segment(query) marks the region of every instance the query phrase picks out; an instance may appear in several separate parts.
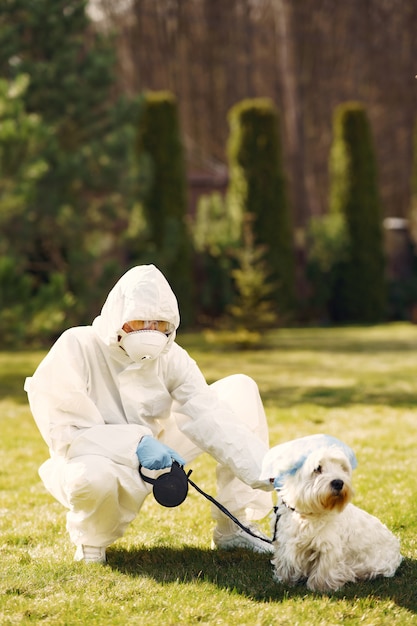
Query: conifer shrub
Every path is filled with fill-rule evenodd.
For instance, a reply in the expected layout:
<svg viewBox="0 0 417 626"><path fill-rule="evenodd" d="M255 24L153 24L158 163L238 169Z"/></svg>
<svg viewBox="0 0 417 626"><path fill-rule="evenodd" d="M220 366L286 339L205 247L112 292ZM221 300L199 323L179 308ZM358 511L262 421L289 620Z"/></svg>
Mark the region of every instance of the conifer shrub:
<svg viewBox="0 0 417 626"><path fill-rule="evenodd" d="M240 223L233 219L228 210L228 205L223 196L216 191L210 194L201 196L197 204L196 211L192 219L192 227L191 231L195 255L194 259L196 271L196 295L198 303L198 322L205 326L215 324L225 313L227 306L231 304L234 293L232 272L236 265L235 253L241 242Z"/></svg>
<svg viewBox="0 0 417 626"><path fill-rule="evenodd" d="M407 266L404 264L400 272L389 279L389 318L402 320L406 319L411 320L415 323L417 322L417 118L413 125L412 148L413 152L411 182L411 202L408 216L408 242L404 246L402 253L404 263L404 256L407 260Z"/></svg>
<svg viewBox="0 0 417 626"><path fill-rule="evenodd" d="M307 296L303 304L301 314L302 318L318 323L329 323L338 319L338 301L336 291L336 287L342 279L341 273L348 254L347 236L344 217L339 214L329 213L323 216L311 218L306 229L306 275L308 287Z"/></svg>
<svg viewBox="0 0 417 626"><path fill-rule="evenodd" d="M230 276L234 284L234 295L223 316L216 324L217 330L204 330L205 341L221 346L228 347L233 346L240 349L260 347L264 331L276 325L278 320L273 300L274 290L274 285L270 280L268 267L265 261L265 250L264 246L254 244L252 224L253 224L253 216L247 213L243 219L243 229L241 246L233 251L235 266L230 272Z"/></svg>
<svg viewBox="0 0 417 626"><path fill-rule="evenodd" d="M150 181L143 201L144 209L149 225L150 236L155 252L150 260L156 263L165 274L178 298L182 322L185 326L193 320L192 302L193 284L191 266L191 242L186 221L187 207L185 159L181 139L176 98L171 92L145 92L142 113L139 124L137 145L139 155L147 157L149 169Z"/></svg>
<svg viewBox="0 0 417 626"><path fill-rule="evenodd" d="M7 297L0 315L2 337L13 336L15 341L49 343L69 325L88 324L97 313L109 288L128 264L124 234L139 196L137 169L134 147L140 99L116 95L116 61L114 39L109 33L94 31L86 11L87 1L41 0L31 3L20 0L9 0L0 5L0 293L3 289L4 269L12 258L14 264L11 288L26 290L26 284L30 284L30 316L26 305L25 323L16 330L16 309L14 301ZM47 300L49 311L47 320L44 308Z"/></svg>
<svg viewBox="0 0 417 626"><path fill-rule="evenodd" d="M30 277L22 272L19 262L17 258L0 254L0 332L2 339L2 346L17 345L26 338L26 327L32 318L29 313L31 301L32 285Z"/></svg>
<svg viewBox="0 0 417 626"><path fill-rule="evenodd" d="M240 216L241 221L246 214L253 215L253 229L255 245L265 246L266 252L265 257L275 288L274 298L277 309L281 316L289 316L293 310L295 295L295 270L292 226L281 152L280 121L278 111L270 99L249 99L236 104L229 112L230 134L228 144L229 176L228 201L232 212Z"/></svg>
<svg viewBox="0 0 417 626"><path fill-rule="evenodd" d="M381 207L378 190L376 158L374 150L371 129L365 109L361 103L349 102L338 106L334 113L333 130L333 140L329 162L330 184L330 198L329 202L330 214L342 216L345 230L345 241L343 257L339 262L334 274L337 279L333 284L330 306L333 319L337 321L373 323L383 319L386 311L386 291L384 251Z"/></svg>
<svg viewBox="0 0 417 626"><path fill-rule="evenodd" d="M271 297L273 293L274 286L269 280L268 268L264 260L265 250L263 246L254 244L252 225L252 215L248 214L244 218L243 233L243 246L236 252L237 266L231 273L236 286L236 295L234 301L228 308L228 313L236 326L251 331L258 332L277 323L277 316L272 304Z"/></svg>

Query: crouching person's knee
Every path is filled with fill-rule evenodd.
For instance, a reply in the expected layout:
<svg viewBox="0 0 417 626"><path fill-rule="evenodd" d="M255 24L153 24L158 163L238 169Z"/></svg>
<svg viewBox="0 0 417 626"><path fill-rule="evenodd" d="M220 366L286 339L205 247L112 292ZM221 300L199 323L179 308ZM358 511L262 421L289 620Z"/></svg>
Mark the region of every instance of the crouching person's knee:
<svg viewBox="0 0 417 626"><path fill-rule="evenodd" d="M266 418L257 383L250 377L244 374L234 374L215 382L212 386L216 391L219 397L231 407L239 419L241 421L247 425L250 430L257 433L262 433L262 438L267 438Z"/></svg>
<svg viewBox="0 0 417 626"><path fill-rule="evenodd" d="M66 467L65 488L68 500L72 508L88 508L88 503L92 503L96 506L98 502L102 501L116 494L117 490L117 475L114 469L114 464L107 458L94 455L89 456L80 457L69 462Z"/></svg>

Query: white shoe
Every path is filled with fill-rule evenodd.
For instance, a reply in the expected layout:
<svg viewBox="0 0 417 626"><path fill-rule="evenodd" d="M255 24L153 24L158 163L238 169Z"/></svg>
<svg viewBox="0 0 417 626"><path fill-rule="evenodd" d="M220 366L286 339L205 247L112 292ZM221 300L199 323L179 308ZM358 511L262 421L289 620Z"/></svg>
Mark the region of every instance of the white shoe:
<svg viewBox="0 0 417 626"><path fill-rule="evenodd" d="M76 550L74 558L75 561L83 561L87 563L106 563L106 551L104 547L99 547L83 545L79 545Z"/></svg>
<svg viewBox="0 0 417 626"><path fill-rule="evenodd" d="M212 549L218 548L216 549L230 550L238 548L244 548L259 553L266 553L270 554L274 552L274 549L267 536L255 525L249 525L248 528L257 535L264 538L264 540L253 536L234 524L235 527L232 533L226 534L222 532L216 527L213 533L213 537L211 545Z"/></svg>

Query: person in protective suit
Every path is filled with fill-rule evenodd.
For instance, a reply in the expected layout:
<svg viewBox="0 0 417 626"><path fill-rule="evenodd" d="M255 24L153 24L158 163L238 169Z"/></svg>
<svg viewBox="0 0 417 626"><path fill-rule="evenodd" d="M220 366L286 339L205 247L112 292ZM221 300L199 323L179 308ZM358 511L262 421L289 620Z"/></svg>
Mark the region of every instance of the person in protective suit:
<svg viewBox="0 0 417 626"><path fill-rule="evenodd" d="M182 467L203 452L209 453L218 463L216 470L219 501L243 523L262 518L272 509L271 483L259 480L263 458L269 448L267 424L257 385L251 378L240 374L230 376L209 385L194 360L174 341L180 320L177 300L163 274L153 265L133 267L123 275L110 292L100 314L91 325L67 329L56 342L25 385L34 419L50 450L50 457L38 471L47 490L67 509L67 531L76 547L75 559L90 562L106 562L106 548L123 535L127 527L137 515L152 487L141 478L139 466L152 470L163 470L170 467L175 459ZM261 552L272 551L269 544L246 533L213 505L212 514L217 524L214 530L212 547L227 549L242 547Z"/></svg>

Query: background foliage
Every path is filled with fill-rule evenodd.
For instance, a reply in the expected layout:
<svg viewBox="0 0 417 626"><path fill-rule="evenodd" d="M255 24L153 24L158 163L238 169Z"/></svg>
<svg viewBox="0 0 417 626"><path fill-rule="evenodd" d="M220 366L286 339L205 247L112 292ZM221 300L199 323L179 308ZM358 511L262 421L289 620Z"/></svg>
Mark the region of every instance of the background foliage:
<svg viewBox="0 0 417 626"><path fill-rule="evenodd" d="M151 243L154 247L154 258L168 279L181 304L181 318L185 325L190 324L193 316L193 285L191 265L191 242L186 220L187 216L186 182L185 163L178 118L176 98L171 93L161 92L156 93L145 92L143 110L138 130L137 148L139 153L149 160L150 179L143 203L149 227Z"/></svg>
<svg viewBox="0 0 417 626"><path fill-rule="evenodd" d="M387 278L384 249L381 208L379 194L376 162L371 131L365 108L360 103L344 103L335 109L333 140L329 158L329 211L325 216L311 219L308 231L308 273L312 290L312 306L325 319L335 322L375 322L383 320L387 313Z"/></svg>
<svg viewBox="0 0 417 626"><path fill-rule="evenodd" d="M106 1L106 19L92 24L85 0L40 0L33 7L23 0L10 0L0 6L0 323L3 344L24 342L48 344L68 325L90 323L116 279L133 264L155 262L167 275L179 299L183 325L236 327L258 335L271 323L363 322L390 318L415 319L417 306L416 259L411 239L401 246L408 256L398 276L385 266L381 249L383 208L379 200L382 175L376 180L376 161L380 140L372 141L376 117L362 103L362 120L343 137L340 123L328 128L326 159L333 141L332 160L345 149L344 178L352 187L338 185L342 170L330 171L332 205L339 205L337 210L305 205L307 183L314 192L314 179L308 153L303 154L303 120L294 72L300 55L312 74L318 69L308 61L309 42L302 51L294 43L296 14L300 19L307 17L286 1L253 3L275 19L275 53L281 64L274 99L245 97L229 103L222 123L231 122L223 148L229 159L229 181L220 193L202 195L196 207L189 202L190 170L198 164L225 173L222 162L196 158L197 143L205 151L205 132L196 140L184 115L184 91L178 90L149 91L142 58L135 58L141 82L124 82L127 59L119 35L124 31L127 43L131 33L124 20L132 17L139 30L147 23L153 41L157 7L160 23L179 35L173 49L186 60L191 33L184 27L195 13L197 31L202 28L200 9L212 27L213 46L207 80L212 88L206 99L217 113L225 109L225 101L218 102L215 95L222 93L221 71L211 74L228 51L222 17L235 18L238 30L245 24L263 24L263 18L241 13L247 0L234 0L225 7L217 2L186 0L180 16L174 3L168 16L164 3L133 2L117 12L111 0ZM311 16L325 20L326 8L322 5ZM249 80L245 95L259 92ZM248 216L245 228L253 245L248 247L242 225ZM232 50L242 44L234 31ZM390 283L388 308L385 304L386 281ZM179 57L164 65L174 71ZM355 91L347 76L346 94ZM328 194L327 179L318 192ZM259 60L258 47L253 48L254 61ZM197 98L194 109L205 108ZM141 39L137 49L145 57ZM162 42L168 33L161 29Z"/></svg>
<svg viewBox="0 0 417 626"><path fill-rule="evenodd" d="M246 214L251 216L254 242L265 247L265 256L269 269L270 276L274 282L273 296L276 304L277 311L288 316L294 307L295 286L294 275L294 246L292 226L281 153L280 128L278 112L271 101L264 99L245 100L233 107L229 113L230 131L228 150L230 182L229 186L228 201L236 214L240 214L242 221Z"/></svg>
<svg viewBox="0 0 417 626"><path fill-rule="evenodd" d="M375 155L371 130L365 108L360 103L345 103L336 109L334 117L334 138L330 155L330 193L329 212L343 217L345 232L345 243L344 258L339 259L338 282L335 286L330 305L333 319L345 321L373 322L382 321L386 313L386 291L385 262L383 246L382 215L378 187Z"/></svg>
<svg viewBox="0 0 417 626"><path fill-rule="evenodd" d="M0 71L2 86L0 90L2 118L0 144L0 218L1 254L6 264L12 264L19 284L30 285L31 302L29 319L43 307L49 293L47 327L42 327L39 316L33 328L26 327L31 338L49 336L61 329L65 317L67 324L89 318L102 296L100 288L125 260L123 240L139 190L136 161L133 157L135 128L139 111L138 102L114 96L114 53L111 39L92 34L85 10L85 3L79 0L51 2L44 0L32 4L19 0L12 0L0 6ZM21 300L17 284L13 300Z"/></svg>

